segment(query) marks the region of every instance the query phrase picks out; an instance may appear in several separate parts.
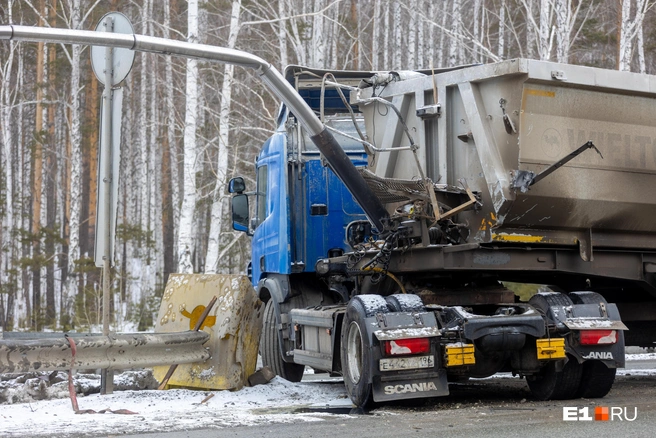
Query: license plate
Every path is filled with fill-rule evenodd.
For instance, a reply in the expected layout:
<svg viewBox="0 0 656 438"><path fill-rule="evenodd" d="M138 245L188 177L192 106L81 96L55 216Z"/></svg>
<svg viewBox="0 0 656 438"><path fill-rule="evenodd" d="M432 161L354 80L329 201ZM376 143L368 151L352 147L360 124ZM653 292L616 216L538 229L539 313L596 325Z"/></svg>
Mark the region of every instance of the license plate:
<svg viewBox="0 0 656 438"><path fill-rule="evenodd" d="M412 369L430 368L434 367L434 355L428 356L411 357L401 358L396 358L380 359L379 364L379 371L388 371Z"/></svg>

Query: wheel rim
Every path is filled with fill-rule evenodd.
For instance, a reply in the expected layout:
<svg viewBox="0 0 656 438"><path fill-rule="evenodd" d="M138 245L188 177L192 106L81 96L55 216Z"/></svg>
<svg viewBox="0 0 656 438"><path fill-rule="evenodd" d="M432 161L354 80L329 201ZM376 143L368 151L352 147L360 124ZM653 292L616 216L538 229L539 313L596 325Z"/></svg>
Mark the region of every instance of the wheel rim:
<svg viewBox="0 0 656 438"><path fill-rule="evenodd" d="M362 338L360 328L356 322L351 322L348 330L347 347L347 368L348 374L353 383L357 384L360 380L362 371Z"/></svg>

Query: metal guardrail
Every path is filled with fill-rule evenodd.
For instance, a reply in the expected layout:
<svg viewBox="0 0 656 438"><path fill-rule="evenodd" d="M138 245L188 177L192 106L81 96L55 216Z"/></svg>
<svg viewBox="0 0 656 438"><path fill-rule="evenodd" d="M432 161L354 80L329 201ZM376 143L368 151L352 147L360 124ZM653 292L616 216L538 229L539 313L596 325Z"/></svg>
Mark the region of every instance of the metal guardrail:
<svg viewBox="0 0 656 438"><path fill-rule="evenodd" d="M72 337L76 339L79 338L86 337L103 336L102 333L82 332L68 332L64 333L60 332L47 332L15 331L5 331L7 332L0 331L0 341L5 340L32 340L47 339L62 338L66 336Z"/></svg>
<svg viewBox="0 0 656 438"><path fill-rule="evenodd" d="M201 362L210 358L210 352L202 346L211 336L202 330L170 333L147 333L76 336L84 334L72 334L77 351L74 356L68 338L60 334L56 337L36 339L6 339L8 332L4 332L5 339L0 340L0 373L17 373L22 372L68 370L72 368L81 369L106 369L111 370L147 367L151 366Z"/></svg>

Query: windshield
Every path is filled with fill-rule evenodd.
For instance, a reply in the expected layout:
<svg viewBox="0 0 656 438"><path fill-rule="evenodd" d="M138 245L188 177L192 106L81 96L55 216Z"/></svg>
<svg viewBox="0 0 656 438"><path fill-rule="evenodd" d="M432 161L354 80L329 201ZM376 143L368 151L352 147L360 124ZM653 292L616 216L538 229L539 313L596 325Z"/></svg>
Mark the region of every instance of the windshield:
<svg viewBox="0 0 656 438"><path fill-rule="evenodd" d="M341 117L336 117L325 120L326 125L346 134L353 139L333 131L331 131L343 150L350 152L364 152L364 148L361 142L355 140L360 137L349 115ZM305 148L303 149L307 152L320 152L315 145L310 139L306 131L303 129L303 136ZM365 133L365 126L363 118L355 118L362 133Z"/></svg>

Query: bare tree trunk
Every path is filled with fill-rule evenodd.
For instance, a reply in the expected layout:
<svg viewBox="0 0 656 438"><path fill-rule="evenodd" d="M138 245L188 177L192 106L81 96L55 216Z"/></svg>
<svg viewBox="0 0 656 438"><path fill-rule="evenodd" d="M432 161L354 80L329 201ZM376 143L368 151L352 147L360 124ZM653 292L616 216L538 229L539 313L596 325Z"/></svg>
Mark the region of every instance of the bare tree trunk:
<svg viewBox="0 0 656 438"><path fill-rule="evenodd" d="M33 198L32 219L32 226L31 228L33 236L32 255L33 264L32 271L32 297L41 297L41 272L42 268L41 263L36 261L40 259L41 251L41 211L43 188L43 144L45 127L43 101L44 97L45 53L45 44L41 42L37 48L37 91L36 98L37 102L36 111L36 137L34 145L33 163L33 175L32 194ZM39 19L39 25L43 27L44 21L42 17L46 16L45 0L40 0L39 5L39 12L41 16ZM54 299L52 305L52 311L54 311ZM50 303L48 303L48 309L50 309Z"/></svg>
<svg viewBox="0 0 656 438"><path fill-rule="evenodd" d="M313 17L311 48L312 60L312 67L319 68L325 68L326 63L325 54L324 14L322 13L316 13ZM324 0L314 0L314 11L317 12L323 8L324 4Z"/></svg>
<svg viewBox="0 0 656 438"><path fill-rule="evenodd" d="M636 6L636 11L634 17L632 17L632 0L623 0L621 4L621 23L619 49L619 61L618 66L619 70L631 71L631 61L633 53L633 40L641 30L645 14L651 3L647 0L635 0Z"/></svg>
<svg viewBox="0 0 656 438"><path fill-rule="evenodd" d="M371 68L373 70L379 70L380 48L381 30L382 22L381 24L382 17L381 0L374 0L374 9L373 32L372 45Z"/></svg>
<svg viewBox="0 0 656 438"><path fill-rule="evenodd" d="M294 49L298 63L302 65L307 65L308 60L307 51L304 42L304 37L301 33L298 27L297 20L293 18L290 22L293 37L292 41L292 45ZM290 12L294 10L294 6L291 0L279 0L282 1L288 2L286 10ZM303 5L307 8L307 0L303 0Z"/></svg>
<svg viewBox="0 0 656 438"><path fill-rule="evenodd" d="M416 50L416 40L417 22L416 18L417 8L417 0L410 0L409 5L410 9L409 14L408 37L408 57L407 68L411 70L415 70L417 65L416 58L417 53Z"/></svg>
<svg viewBox="0 0 656 438"><path fill-rule="evenodd" d="M461 18L461 0L452 0L451 21L451 35L449 47L449 57L448 66L454 66L459 63L458 54L458 46L462 43L460 38L461 30L460 32Z"/></svg>
<svg viewBox="0 0 656 438"><path fill-rule="evenodd" d="M393 10L394 34L394 45L392 61L392 69L402 69L402 40L401 7L400 0L394 0L393 6Z"/></svg>
<svg viewBox="0 0 656 438"><path fill-rule="evenodd" d="M418 12L419 18L417 26L417 57L416 68L423 68L427 65L425 59L426 59L425 42L425 33L424 29L425 23L425 7L424 0L419 0L418 7Z"/></svg>
<svg viewBox="0 0 656 438"><path fill-rule="evenodd" d="M193 273L192 256L195 250L194 241L194 220L196 209L196 190L197 154L196 137L198 106L198 67L196 59L187 59L186 86L186 97L184 141L183 194L180 217L180 225L178 239L178 273ZM188 42L195 42L199 40L198 11L198 0L188 0Z"/></svg>
<svg viewBox="0 0 656 438"><path fill-rule="evenodd" d="M44 245L45 257L52 261L47 264L45 276L46 296L48 302L55 302L55 312L58 316L61 312L61 293L57 300L57 292L55 282L55 267L63 257L56 255L61 253L56 251L53 237L57 231L56 227L58 211L58 196L57 186L60 180L58 171L57 152L59 142L57 136L57 121L61 120L59 106L50 104L47 111L48 141L48 151L45 156L46 178L45 189L46 209L44 221L50 235ZM57 94L56 86L57 74L55 67L57 56L57 46L51 43L48 47L48 96L53 100ZM57 1L52 1L49 9L48 18L51 26L55 26L57 22Z"/></svg>
<svg viewBox="0 0 656 438"><path fill-rule="evenodd" d="M170 196L164 196L164 202L166 210L164 217L164 238L166 249L164 267L165 273L174 272L177 259L176 247L173 243L177 241L176 231L178 228L180 208L180 201L178 171L178 150L175 137L175 111L173 75L173 62L171 56L166 56L165 61L165 80L166 122L166 141L163 150L163 171L162 183L165 193L170 192ZM165 0L164 6L164 15L163 38L170 38L171 17L171 6L169 0ZM167 277L162 280L167 281Z"/></svg>
<svg viewBox="0 0 656 438"><path fill-rule="evenodd" d="M31 190L32 177L31 166L32 159L31 148L22 147L32 141L31 131L28 139L25 134L26 128L25 105L19 105L17 109L16 140L13 155L17 163L16 181L17 183L17 197L18 201L15 206L15 209L18 213L19 226L21 230L26 231L30 230L32 224L30 216L32 191ZM19 46L18 59L17 90L23 90L25 85L26 73L24 68L25 52L25 46ZM29 294L30 286L29 282L30 273L28 269L23 269L20 273L20 288L24 291L26 295ZM31 246L28 239L23 239L20 249L21 252L20 257L24 259L31 257ZM18 244L16 250L18 253ZM19 280L17 277L17 284Z"/></svg>
<svg viewBox="0 0 656 438"><path fill-rule="evenodd" d="M61 309L62 314L72 315L73 311L72 304L77 293L78 285L75 263L80 258L79 237L81 206L82 164L80 110L80 61L82 46L73 44L71 51L71 63L70 118L70 153L69 187L70 201L68 254L67 259L68 264L67 275L63 280L65 284L62 296ZM80 28L80 0L69 0L69 8L71 16L71 28L76 29Z"/></svg>
<svg viewBox="0 0 656 438"><path fill-rule="evenodd" d="M224 204L227 200L224 192L227 183L228 155L230 120L231 94L234 75L234 65L226 64L224 68L224 73L222 89L222 97L220 106L219 135L219 148L216 172L217 179L212 204L210 229L208 239L208 246L204 270L207 274L217 272L219 264L220 234L224 215L223 208ZM240 25L241 0L233 0L230 24L230 31L228 41L228 48L235 48Z"/></svg>
<svg viewBox="0 0 656 438"><path fill-rule="evenodd" d="M386 0L385 4L383 24L383 33L384 31L383 40L383 69L390 69L390 47L389 42L391 29L390 26L390 2Z"/></svg>
<svg viewBox="0 0 656 438"><path fill-rule="evenodd" d="M340 24L339 17L340 12L338 7L334 7L332 12L333 16L331 35L331 62L330 67L334 69L338 69L339 55L338 47Z"/></svg>
<svg viewBox="0 0 656 438"><path fill-rule="evenodd" d="M447 16L449 15L446 10L448 4L446 0L442 1L441 15L442 19L441 24L440 41L437 56L438 60L437 65L439 67L444 67L444 48L446 31Z"/></svg>
<svg viewBox="0 0 656 438"><path fill-rule="evenodd" d="M535 51L535 43L536 37L535 29L533 25L535 23L534 18L534 0L526 0L524 4L525 8L526 20L525 19L526 27L526 54L527 58L533 58Z"/></svg>
<svg viewBox="0 0 656 438"><path fill-rule="evenodd" d="M428 48L429 66L435 66L435 57L436 53L435 40L435 30L436 26L432 23L436 20L436 1L429 1L429 8L428 13L430 24L429 22L428 39Z"/></svg>
<svg viewBox="0 0 656 438"><path fill-rule="evenodd" d="M571 0L555 0L554 8L556 17L556 21L557 61L560 63L567 63L569 57L570 31L571 29L570 25L571 17Z"/></svg>
<svg viewBox="0 0 656 438"><path fill-rule="evenodd" d="M498 43L498 50L497 55L498 53L499 58L503 59L505 51L505 25L506 18L505 20L506 10L506 4L505 0L501 0L499 15L499 20Z"/></svg>
<svg viewBox="0 0 656 438"><path fill-rule="evenodd" d="M149 78L149 87L150 115L151 121L149 147L149 157L148 161L150 194L149 199L149 232L146 243L148 252L146 273L148 289L146 298L154 296L163 271L163 262L164 254L162 212L163 188L161 183L162 153L159 144L160 133L159 122L162 118L159 110L161 106L159 96L157 84L158 74L151 74ZM154 26L151 21L155 19L154 10L155 1L149 1L149 35L154 37ZM162 60L159 56L151 56L151 69L156 72L160 71L159 65ZM146 322L149 327L151 315L147 315Z"/></svg>
<svg viewBox="0 0 656 438"><path fill-rule="evenodd" d="M639 72L642 74L646 74L646 63L645 58L643 28L642 23L637 33L638 56L639 68Z"/></svg>
<svg viewBox="0 0 656 438"><path fill-rule="evenodd" d="M361 69L364 64L364 50L362 50L363 45L361 44L362 34L362 28L360 16L360 5L356 0L352 0L351 8L354 24L355 33L354 38L354 69L357 70Z"/></svg>
<svg viewBox="0 0 656 438"><path fill-rule="evenodd" d="M0 159L0 165L2 172L5 195L5 204L3 209L1 237L2 237L1 248L5 249L0 256L3 257L1 268L1 281L9 290L9 300L12 300L14 305L8 308L8 326L12 329L16 326L30 314L25 307L20 305L22 300L15 299L16 288L12 286L12 264L14 256L13 249L12 234L14 227L14 201L13 197L14 191L13 184L14 180L12 158L13 131L12 126L13 122L12 113L12 91L11 81L14 74L14 59L17 49L15 43L10 42L9 54L6 59L2 60L2 87L0 87L0 121L2 128L0 134L2 141L2 155ZM12 22L13 0L7 0L7 22ZM29 307L29 294L25 302Z"/></svg>
<svg viewBox="0 0 656 438"><path fill-rule="evenodd" d="M287 21L282 19L287 16L286 7L286 2L283 0L278 0L278 18L282 20L278 24L278 35L280 51L280 66L283 70L289 63L288 59L287 42L287 33L285 28L287 24Z"/></svg>

